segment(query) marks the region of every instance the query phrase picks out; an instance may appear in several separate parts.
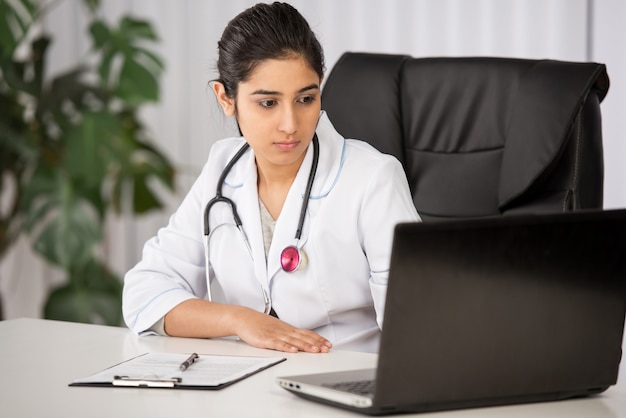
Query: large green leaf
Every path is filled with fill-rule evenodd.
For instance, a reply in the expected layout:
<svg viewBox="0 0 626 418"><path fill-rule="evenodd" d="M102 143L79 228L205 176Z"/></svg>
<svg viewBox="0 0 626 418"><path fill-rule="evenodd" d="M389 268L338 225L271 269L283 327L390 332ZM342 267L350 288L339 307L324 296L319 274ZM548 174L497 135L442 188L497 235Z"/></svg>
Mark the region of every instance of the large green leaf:
<svg viewBox="0 0 626 418"><path fill-rule="evenodd" d="M40 221L43 216L45 216L45 212L42 213L40 207L49 204L55 204L58 203L49 198L45 199L40 198L43 196L52 196L56 194L56 190L58 186L56 178L58 174L55 173L53 169L40 164L36 171L30 178L28 182L22 186L21 203L23 210L27 215L27 221L26 225L29 230L33 228L36 223Z"/></svg>
<svg viewBox="0 0 626 418"><path fill-rule="evenodd" d="M30 0L18 0L10 1L2 0L0 3L0 51L2 51L2 55L6 55L10 56L25 36L30 25L32 24L35 13L35 5Z"/></svg>
<svg viewBox="0 0 626 418"><path fill-rule="evenodd" d="M114 274L100 261L92 258L82 265L76 266L69 270L68 284L55 289L49 297L45 307L45 314L46 318L68 321L96 323L103 323L109 325L121 325L122 319L122 280Z"/></svg>
<svg viewBox="0 0 626 418"><path fill-rule="evenodd" d="M94 111L101 111L106 105L109 95L98 86L87 83L84 79L88 74L88 68L84 67L78 67L60 75L51 80L43 91L39 100L37 111L37 119L46 126L49 117L53 117L56 124L63 128L77 123L76 120L83 112Z"/></svg>
<svg viewBox="0 0 626 418"><path fill-rule="evenodd" d="M66 268L76 263L84 262L93 253L95 245L99 243L101 236L100 226L94 221L94 217L89 215L75 203L71 202L60 210L53 214L51 219L45 223L41 232L35 238L34 249L49 261L62 267Z"/></svg>
<svg viewBox="0 0 626 418"><path fill-rule="evenodd" d="M174 190L174 170L166 157L155 149L144 143L135 143L135 148L128 163L120 167L121 171L114 177L114 186L112 192L112 202L116 211L120 212L127 195L128 190L132 191L132 207L134 213L140 214L163 207L157 191L156 180L170 190Z"/></svg>
<svg viewBox="0 0 626 418"><path fill-rule="evenodd" d="M156 101L159 96L159 90L158 79L163 69L163 63L154 53L145 48L144 44L157 40L157 36L149 22L126 17L121 22L118 28L111 28L102 20L94 21L90 26L90 33L92 37L95 51L101 54L100 64L98 70L103 85L110 89L127 105L131 107L136 107L148 101Z"/></svg>
<svg viewBox="0 0 626 418"><path fill-rule="evenodd" d="M110 201L114 210L118 213L122 212L122 208L130 208L135 213L141 214L150 210L162 207L157 191L163 191L163 186L169 190L174 190L174 169L167 157L144 139L144 129L132 111L121 112L118 118L122 129L122 134L113 138L108 143L111 153L109 171L110 175L107 190Z"/></svg>
<svg viewBox="0 0 626 418"><path fill-rule="evenodd" d="M110 272L99 262L92 259L81 268L71 271L68 284L62 286L54 290L48 298L44 311L45 318L68 321L91 323L100 323L117 326L122 324L121 306L122 300L122 281Z"/></svg>
<svg viewBox="0 0 626 418"><path fill-rule="evenodd" d="M133 40L150 40L154 41L158 40L156 33L153 29L151 24L147 21L133 18L129 16L124 16L121 21L119 31L125 35L128 39Z"/></svg>
<svg viewBox="0 0 626 418"><path fill-rule="evenodd" d="M55 264L67 269L74 265L80 265L90 258L96 245L102 239L101 226L96 211L87 200L76 194L73 185L66 176L59 174L52 176L46 176L45 172L40 172L35 175L30 183L25 186L24 203L28 207L26 224L29 231L33 236L34 249L46 259Z"/></svg>
<svg viewBox="0 0 626 418"><path fill-rule="evenodd" d="M97 113L85 113L82 118L81 123L69 129L65 137L66 143L63 164L70 176L78 183L89 189L94 187L99 188L105 180L107 169L110 164L110 158L111 154L108 150L112 141L121 134L121 128L118 120L109 113L101 112Z"/></svg>
<svg viewBox="0 0 626 418"><path fill-rule="evenodd" d="M38 156L38 148L30 141L24 139L28 138L25 132L19 132L14 129L15 125L10 122L8 113L11 111L11 104L4 100L0 94L0 106L7 117L0 119L0 148L3 152L0 158L3 170L10 164L19 162L15 160L27 160L32 161Z"/></svg>
<svg viewBox="0 0 626 418"><path fill-rule="evenodd" d="M50 39L44 35L33 40L31 47L32 51L30 60L24 61L15 61L12 56L4 53L0 54L0 79L1 85L6 83L7 87L11 89L17 95L18 92L23 92L34 97L38 97L41 91L43 79L45 53L50 43Z"/></svg>
<svg viewBox="0 0 626 418"><path fill-rule="evenodd" d="M150 69L135 59L136 55L127 55L119 75L117 94L122 99L131 106L135 107L147 101L156 101L159 96L159 90L158 81L156 77Z"/></svg>
<svg viewBox="0 0 626 418"><path fill-rule="evenodd" d="M96 20L90 25L89 29L94 43L94 47L98 49L105 47L110 40L112 36L111 32L109 28L104 21L100 20Z"/></svg>

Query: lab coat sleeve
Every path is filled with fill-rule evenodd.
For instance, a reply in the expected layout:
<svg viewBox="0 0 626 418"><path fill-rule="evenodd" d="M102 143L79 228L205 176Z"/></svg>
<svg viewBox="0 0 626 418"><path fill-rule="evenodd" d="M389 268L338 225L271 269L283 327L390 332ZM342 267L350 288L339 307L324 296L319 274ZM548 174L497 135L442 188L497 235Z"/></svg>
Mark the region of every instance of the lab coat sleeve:
<svg viewBox="0 0 626 418"><path fill-rule="evenodd" d="M384 311L393 236L395 225L401 222L411 222L420 220L412 200L404 170L398 160L390 157L384 163L378 167L378 172L371 176L361 211L359 228L363 247L368 259L371 274L369 282L379 327L382 329Z"/></svg>
<svg viewBox="0 0 626 418"><path fill-rule="evenodd" d="M123 294L123 316L128 327L138 334L154 333L148 329L175 306L188 299L206 296L205 258L202 231L199 225L202 218L202 192L205 188L208 163L177 210L171 217L167 226L160 229L156 235L145 243L141 261L125 275Z"/></svg>

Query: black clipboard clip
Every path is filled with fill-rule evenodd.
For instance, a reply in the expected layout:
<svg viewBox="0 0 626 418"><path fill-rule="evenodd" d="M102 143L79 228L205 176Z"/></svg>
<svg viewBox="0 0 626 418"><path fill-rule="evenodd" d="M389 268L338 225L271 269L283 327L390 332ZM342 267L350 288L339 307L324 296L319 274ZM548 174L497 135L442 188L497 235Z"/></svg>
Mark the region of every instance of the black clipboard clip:
<svg viewBox="0 0 626 418"><path fill-rule="evenodd" d="M182 382L182 378L178 377L170 378L166 378L162 379L157 377L150 377L132 378L128 376L114 376L112 384L115 386L136 387L163 388L172 388L176 386Z"/></svg>

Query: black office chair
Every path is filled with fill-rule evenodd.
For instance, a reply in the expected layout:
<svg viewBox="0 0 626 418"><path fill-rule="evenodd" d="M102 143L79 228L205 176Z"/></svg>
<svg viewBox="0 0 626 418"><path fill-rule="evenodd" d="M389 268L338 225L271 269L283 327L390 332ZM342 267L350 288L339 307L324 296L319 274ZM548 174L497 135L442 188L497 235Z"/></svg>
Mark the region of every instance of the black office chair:
<svg viewBox="0 0 626 418"><path fill-rule="evenodd" d="M578 63L558 61L479 57L453 58L414 58L404 55L345 53L330 72L322 93L322 105L340 133L346 137L366 140L381 151L395 155L404 166L417 210L425 221L483 217L516 213L537 213L560 212L589 208L603 208L603 155L600 104L610 87L605 65L594 63Z"/></svg>

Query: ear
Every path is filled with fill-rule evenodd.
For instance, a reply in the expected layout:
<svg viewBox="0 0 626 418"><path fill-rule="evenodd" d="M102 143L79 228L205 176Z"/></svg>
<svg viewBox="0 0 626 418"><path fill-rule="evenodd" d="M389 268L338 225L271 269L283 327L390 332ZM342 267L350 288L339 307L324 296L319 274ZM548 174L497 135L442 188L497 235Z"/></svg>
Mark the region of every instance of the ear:
<svg viewBox="0 0 626 418"><path fill-rule="evenodd" d="M235 101L229 97L226 93L224 85L220 82L216 82L212 83L212 87L218 101L224 112L226 116L230 117L235 115Z"/></svg>

